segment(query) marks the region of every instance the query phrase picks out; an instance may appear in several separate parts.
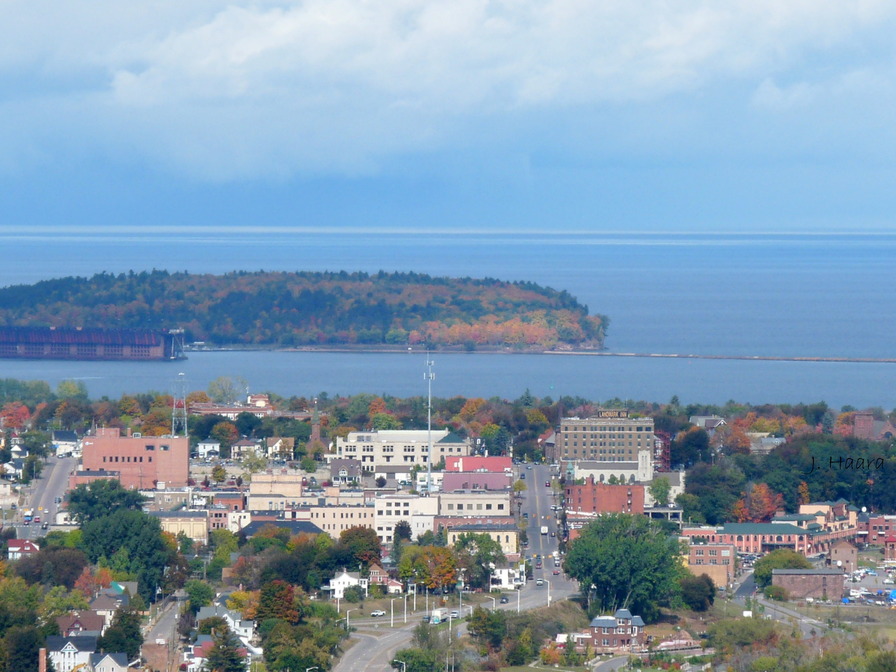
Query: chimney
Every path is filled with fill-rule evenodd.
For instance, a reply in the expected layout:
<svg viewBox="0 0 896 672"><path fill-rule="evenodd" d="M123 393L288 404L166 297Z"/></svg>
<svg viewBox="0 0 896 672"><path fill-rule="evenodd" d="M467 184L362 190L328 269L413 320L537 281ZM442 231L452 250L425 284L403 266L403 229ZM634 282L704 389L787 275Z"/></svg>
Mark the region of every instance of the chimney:
<svg viewBox="0 0 896 672"><path fill-rule="evenodd" d="M47 652L46 648L39 648L39 672L47 672Z"/></svg>

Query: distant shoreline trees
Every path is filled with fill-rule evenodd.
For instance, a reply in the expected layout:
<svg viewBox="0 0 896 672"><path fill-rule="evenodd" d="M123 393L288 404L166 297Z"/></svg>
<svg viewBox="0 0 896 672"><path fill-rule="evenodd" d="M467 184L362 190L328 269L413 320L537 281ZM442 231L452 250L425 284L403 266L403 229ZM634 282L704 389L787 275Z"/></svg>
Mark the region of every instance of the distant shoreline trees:
<svg viewBox="0 0 896 672"><path fill-rule="evenodd" d="M593 315L570 294L528 282L509 282L491 279L433 277L419 273L277 272L241 272L218 275L156 271L115 275L102 272L89 278L68 277L0 289L0 325L16 326L83 327L102 325L107 328L138 329L184 328L187 340L217 344L283 347L423 345L427 347L545 349L574 346L589 349L602 348L609 320L603 315Z"/></svg>

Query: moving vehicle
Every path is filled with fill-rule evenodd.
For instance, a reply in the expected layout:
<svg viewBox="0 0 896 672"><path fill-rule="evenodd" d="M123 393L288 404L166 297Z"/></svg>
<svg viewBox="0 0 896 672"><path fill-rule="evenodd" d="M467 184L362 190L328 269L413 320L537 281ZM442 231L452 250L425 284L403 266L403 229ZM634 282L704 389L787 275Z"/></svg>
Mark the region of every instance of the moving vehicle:
<svg viewBox="0 0 896 672"><path fill-rule="evenodd" d="M544 526L541 526L540 531L541 535L547 535L548 533L548 528L546 525L542 525Z"/></svg>
<svg viewBox="0 0 896 672"><path fill-rule="evenodd" d="M550 481L546 481L545 483L545 487L550 487Z"/></svg>
<svg viewBox="0 0 896 672"><path fill-rule="evenodd" d="M441 623L446 616L444 610L440 609L435 609L431 611L430 619L430 623L434 625Z"/></svg>
<svg viewBox="0 0 896 672"><path fill-rule="evenodd" d="M455 619L456 619L460 617L458 610L452 610L450 613L450 618Z"/></svg>
<svg viewBox="0 0 896 672"><path fill-rule="evenodd" d="M23 519L25 524L30 524L31 521L33 516L33 510L29 508L30 509L25 509L23 512Z"/></svg>
<svg viewBox="0 0 896 672"><path fill-rule="evenodd" d="M536 581L536 586L543 586L544 583L542 578L538 578Z"/></svg>
<svg viewBox="0 0 896 672"><path fill-rule="evenodd" d="M371 617L378 617L385 616L386 612L382 610L372 610L370 614Z"/></svg>
<svg viewBox="0 0 896 672"><path fill-rule="evenodd" d="M505 595L502 595L502 596L499 601L502 604L506 604L509 602L509 598Z"/></svg>
<svg viewBox="0 0 896 672"><path fill-rule="evenodd" d="M559 568L555 568L552 573L554 575L559 575L561 574L561 570Z"/></svg>

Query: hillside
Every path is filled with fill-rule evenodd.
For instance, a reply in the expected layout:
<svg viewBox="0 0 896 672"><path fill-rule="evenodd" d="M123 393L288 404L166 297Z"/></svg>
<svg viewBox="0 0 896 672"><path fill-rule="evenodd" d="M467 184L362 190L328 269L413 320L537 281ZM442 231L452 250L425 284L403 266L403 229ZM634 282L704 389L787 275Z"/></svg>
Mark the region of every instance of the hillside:
<svg viewBox="0 0 896 672"><path fill-rule="evenodd" d="M414 273L240 272L214 276L154 271L116 275L104 273L89 278L69 277L0 289L0 325L148 329L184 328L187 341L204 341L215 345L292 346L410 345L425 344L433 347L546 349L567 347L602 348L608 319L601 315L588 316L588 309L567 293L529 283L467 278L443 278Z"/></svg>

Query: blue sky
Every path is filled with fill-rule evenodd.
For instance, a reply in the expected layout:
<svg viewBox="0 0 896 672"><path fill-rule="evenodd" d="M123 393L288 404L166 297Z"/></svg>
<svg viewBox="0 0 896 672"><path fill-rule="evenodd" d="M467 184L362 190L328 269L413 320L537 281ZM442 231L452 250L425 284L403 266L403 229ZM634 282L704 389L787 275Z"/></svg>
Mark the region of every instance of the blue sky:
<svg viewBox="0 0 896 672"><path fill-rule="evenodd" d="M891 231L896 202L893 111L896 107L896 3L870 0L849 3L800 0L595 2L591 0L455 0L451 2L333 0L225 2L210 1L5 0L0 12L0 229L68 227L107 232L123 226L289 226L322 228L619 231Z"/></svg>

